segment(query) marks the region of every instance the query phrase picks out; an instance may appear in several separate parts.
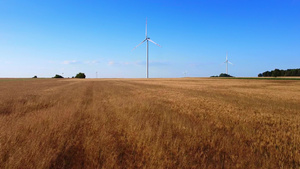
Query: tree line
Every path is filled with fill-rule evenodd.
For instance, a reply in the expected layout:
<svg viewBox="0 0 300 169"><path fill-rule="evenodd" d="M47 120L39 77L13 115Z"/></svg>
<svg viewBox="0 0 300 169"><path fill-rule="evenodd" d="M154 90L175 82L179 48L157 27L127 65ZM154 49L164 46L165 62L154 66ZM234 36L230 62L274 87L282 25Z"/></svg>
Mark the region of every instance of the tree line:
<svg viewBox="0 0 300 169"><path fill-rule="evenodd" d="M80 72L81 73L78 73L75 77L75 78L86 78L86 75L85 74ZM62 76L57 74L52 78L65 78ZM72 77L73 78L74 78L74 76Z"/></svg>
<svg viewBox="0 0 300 169"><path fill-rule="evenodd" d="M300 76L300 68L296 69L291 69L283 70L275 69L270 71L266 71L262 73L260 73L259 72L258 77L271 77L286 76Z"/></svg>
<svg viewBox="0 0 300 169"><path fill-rule="evenodd" d="M86 75L83 73L79 72L75 77L73 75L72 78L86 78ZM56 74L54 77L51 78L65 78L61 75ZM33 78L37 78L36 74Z"/></svg>
<svg viewBox="0 0 300 169"><path fill-rule="evenodd" d="M213 76L210 77L234 77L230 75L225 73L222 73L218 76L219 75Z"/></svg>

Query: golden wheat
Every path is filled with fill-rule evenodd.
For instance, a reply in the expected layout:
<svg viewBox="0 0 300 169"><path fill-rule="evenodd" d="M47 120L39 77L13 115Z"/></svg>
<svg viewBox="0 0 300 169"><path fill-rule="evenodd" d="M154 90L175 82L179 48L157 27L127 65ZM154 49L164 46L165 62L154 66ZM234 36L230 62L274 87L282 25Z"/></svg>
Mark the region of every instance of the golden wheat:
<svg viewBox="0 0 300 169"><path fill-rule="evenodd" d="M87 79L83 80L69 79L0 79L0 168L300 168L300 81L249 80L189 78L181 79Z"/></svg>

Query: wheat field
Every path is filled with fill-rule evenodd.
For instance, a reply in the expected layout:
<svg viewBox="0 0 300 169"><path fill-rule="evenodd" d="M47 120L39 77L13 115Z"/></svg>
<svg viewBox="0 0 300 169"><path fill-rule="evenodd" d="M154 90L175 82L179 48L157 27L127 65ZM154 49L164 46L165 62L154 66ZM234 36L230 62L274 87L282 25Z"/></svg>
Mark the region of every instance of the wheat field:
<svg viewBox="0 0 300 169"><path fill-rule="evenodd" d="M0 79L0 168L171 168L300 168L300 81L288 80L263 80L196 78L179 78L177 79L32 79Z"/></svg>

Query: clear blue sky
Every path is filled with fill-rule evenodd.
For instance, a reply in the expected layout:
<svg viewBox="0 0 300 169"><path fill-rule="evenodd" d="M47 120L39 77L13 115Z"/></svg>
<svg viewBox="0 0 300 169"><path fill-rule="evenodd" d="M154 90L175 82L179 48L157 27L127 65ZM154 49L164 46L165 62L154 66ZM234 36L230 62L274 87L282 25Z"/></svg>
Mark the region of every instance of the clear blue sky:
<svg viewBox="0 0 300 169"><path fill-rule="evenodd" d="M145 19L148 18L148 34L151 39L160 44L162 49L150 43L150 77L180 77L184 76L183 72L187 71L187 76L204 77L215 75L225 72L225 57L228 50L229 59L234 65L229 65L229 74L236 76L256 76L261 72L277 68L281 69L300 68L300 0L188 0L184 1L180 0L167 1L157 0L111 0L107 1L85 0L80 1L68 0L0 0L0 77L31 77L35 75L39 77L51 77L59 73L69 78L79 72L85 72L88 78L94 78L98 71L98 77L115 77L138 78L145 77L146 49L145 43L133 51L131 50L145 38Z"/></svg>

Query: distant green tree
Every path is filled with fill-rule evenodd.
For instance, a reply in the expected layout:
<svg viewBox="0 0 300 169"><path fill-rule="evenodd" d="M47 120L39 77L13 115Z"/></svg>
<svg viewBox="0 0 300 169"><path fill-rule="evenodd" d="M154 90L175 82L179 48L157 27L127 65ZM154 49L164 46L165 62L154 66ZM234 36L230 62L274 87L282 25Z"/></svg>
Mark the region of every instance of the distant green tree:
<svg viewBox="0 0 300 169"><path fill-rule="evenodd" d="M52 78L63 78L63 76L57 74Z"/></svg>
<svg viewBox="0 0 300 169"><path fill-rule="evenodd" d="M218 76L221 77L233 77L231 75L224 73L222 73Z"/></svg>
<svg viewBox="0 0 300 169"><path fill-rule="evenodd" d="M298 72L296 76L300 76L300 69L298 69L297 72Z"/></svg>
<svg viewBox="0 0 300 169"><path fill-rule="evenodd" d="M33 78L37 78L36 74Z"/></svg>
<svg viewBox="0 0 300 169"><path fill-rule="evenodd" d="M292 69L291 72L291 76L296 76L297 74L296 69Z"/></svg>
<svg viewBox="0 0 300 169"><path fill-rule="evenodd" d="M287 71L283 70L280 70L280 76L285 76L285 72Z"/></svg>
<svg viewBox="0 0 300 169"><path fill-rule="evenodd" d="M291 76L291 71L288 69L289 70L285 71L285 75L283 76Z"/></svg>
<svg viewBox="0 0 300 169"><path fill-rule="evenodd" d="M267 77L271 77L272 75L272 71L267 71L266 74L267 72Z"/></svg>
<svg viewBox="0 0 300 169"><path fill-rule="evenodd" d="M81 73L79 73L74 77L77 78L86 78L86 75L85 74L80 72Z"/></svg>
<svg viewBox="0 0 300 169"><path fill-rule="evenodd" d="M263 75L264 74L260 73L259 72L258 77L263 77Z"/></svg>
<svg viewBox="0 0 300 169"><path fill-rule="evenodd" d="M274 71L270 71L272 72L272 76L275 77L277 77L281 75L281 73L279 69L275 69Z"/></svg>

